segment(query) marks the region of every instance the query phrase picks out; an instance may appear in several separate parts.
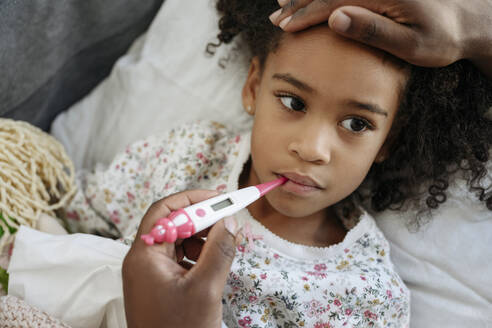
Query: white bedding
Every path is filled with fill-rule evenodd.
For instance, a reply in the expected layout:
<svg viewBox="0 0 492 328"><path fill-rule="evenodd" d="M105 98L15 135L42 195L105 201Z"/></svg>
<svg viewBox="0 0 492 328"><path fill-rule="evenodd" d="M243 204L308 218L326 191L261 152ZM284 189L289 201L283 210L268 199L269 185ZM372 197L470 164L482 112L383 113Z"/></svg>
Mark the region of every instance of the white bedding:
<svg viewBox="0 0 492 328"><path fill-rule="evenodd" d="M110 239L87 234L54 235L41 232L22 226L16 235L16 242L9 267L9 295L24 299L29 304L46 312L74 328L119 327L125 327L126 323L123 304L121 296L121 270L122 260L130 247ZM73 281L84 283L74 285ZM88 257L91 261L84 261Z"/></svg>
<svg viewBox="0 0 492 328"><path fill-rule="evenodd" d="M232 46L222 47L214 57L204 56L205 45L217 35L216 18L211 0L193 1L167 0L147 33L136 42L126 56L120 59L109 77L87 97L56 119L51 132L61 140L74 160L77 168L92 168L96 162L107 163L130 142L156 132L163 131L180 122L198 118L214 119L241 129L249 128L249 118L241 111L240 94L246 71L244 60ZM412 292L412 327L492 327L492 212L485 210L483 205L465 192L458 192L465 187L457 186L452 196L430 224L418 233L410 233L393 213L385 212L376 219L392 245L392 257L398 270ZM230 57L226 69L219 68L218 62Z"/></svg>
<svg viewBox="0 0 492 328"><path fill-rule="evenodd" d="M117 62L110 76L97 87L91 94L57 117L50 132L63 143L77 168L92 168L96 162L107 163L128 144L151 134L165 130L181 122L202 118L219 121L242 130L249 128L250 117L244 113L240 100L241 88L247 73L247 60L233 45L221 46L214 56L206 55L205 50L209 42L217 41L217 17L212 1L204 0L190 2L175 0L166 0L146 34L137 40L126 55ZM225 63L226 67L221 69L218 62Z"/></svg>

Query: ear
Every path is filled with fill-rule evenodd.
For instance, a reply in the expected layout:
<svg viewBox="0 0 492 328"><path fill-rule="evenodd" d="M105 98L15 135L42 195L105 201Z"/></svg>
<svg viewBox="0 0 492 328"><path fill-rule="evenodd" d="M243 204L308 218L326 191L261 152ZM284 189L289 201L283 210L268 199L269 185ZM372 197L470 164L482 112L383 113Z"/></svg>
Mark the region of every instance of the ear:
<svg viewBox="0 0 492 328"><path fill-rule="evenodd" d="M251 61L248 73L248 76L243 87L242 92L242 100L243 106L247 113L251 115L254 115L256 108L256 100L259 90L261 79L261 69L259 59L258 57L254 57Z"/></svg>

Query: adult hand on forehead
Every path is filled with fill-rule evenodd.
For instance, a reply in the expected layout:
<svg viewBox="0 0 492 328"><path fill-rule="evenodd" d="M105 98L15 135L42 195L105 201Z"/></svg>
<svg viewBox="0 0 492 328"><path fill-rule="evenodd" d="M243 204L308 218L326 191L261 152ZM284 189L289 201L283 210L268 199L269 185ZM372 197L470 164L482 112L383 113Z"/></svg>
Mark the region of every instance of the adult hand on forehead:
<svg viewBox="0 0 492 328"><path fill-rule="evenodd" d="M347 37L384 50L413 64L421 66L446 66L460 59L469 59L492 78L492 4L492 0L324 0L277 0L282 8L270 17L272 22L289 32L298 31L313 25L328 21L329 26L335 31Z"/></svg>
<svg viewBox="0 0 492 328"><path fill-rule="evenodd" d="M137 236L123 263L122 271L125 308L128 327L220 327L222 320L222 294L234 256L236 247L236 227L229 220L227 230L223 219L209 231L206 243L198 237L178 241L175 245L166 243L147 246L139 236L150 231L154 223L160 218L168 216L171 212L217 195L216 191L194 190L174 194L153 204L142 219ZM184 255L198 262L193 266L179 264ZM208 233L203 231L202 236Z"/></svg>

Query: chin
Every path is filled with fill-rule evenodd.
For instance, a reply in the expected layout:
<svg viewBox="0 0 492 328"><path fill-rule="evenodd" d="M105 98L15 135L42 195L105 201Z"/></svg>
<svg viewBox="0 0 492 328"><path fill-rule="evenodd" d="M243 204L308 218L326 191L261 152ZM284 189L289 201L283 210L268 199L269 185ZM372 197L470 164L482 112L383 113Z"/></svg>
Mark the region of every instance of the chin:
<svg viewBox="0 0 492 328"><path fill-rule="evenodd" d="M312 211L312 206L303 202L296 201L292 199L289 199L285 197L279 198L278 195L273 194L267 194L265 197L272 208L279 213L285 216L295 218L305 217L310 215L323 209Z"/></svg>

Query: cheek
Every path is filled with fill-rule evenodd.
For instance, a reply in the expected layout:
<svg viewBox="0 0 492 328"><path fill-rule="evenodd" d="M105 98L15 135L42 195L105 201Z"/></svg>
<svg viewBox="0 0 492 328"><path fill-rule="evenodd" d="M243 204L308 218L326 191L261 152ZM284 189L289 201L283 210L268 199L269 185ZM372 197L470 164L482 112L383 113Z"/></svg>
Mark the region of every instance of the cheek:
<svg viewBox="0 0 492 328"><path fill-rule="evenodd" d="M258 170L264 169L272 160L279 148L278 138L276 138L276 133L274 128L268 128L268 126L262 126L261 124L257 124L256 119L252 130L251 143L251 154L253 162L253 166Z"/></svg>
<svg viewBox="0 0 492 328"><path fill-rule="evenodd" d="M251 150L253 158L260 161L264 161L270 158L278 157L285 148L284 144L287 140L285 136L285 129L279 120L274 115L271 110L265 110L259 109L255 114L252 131Z"/></svg>
<svg viewBox="0 0 492 328"><path fill-rule="evenodd" d="M362 183L365 179L374 162L374 159L377 154L378 147L372 146L352 153L352 155L346 154L347 156L342 157L342 160L338 161L336 165L336 169L332 171L335 174L331 174L332 179L328 190L337 194L337 202L345 198L355 191Z"/></svg>
<svg viewBox="0 0 492 328"><path fill-rule="evenodd" d="M350 193L356 189L362 182L366 176L372 164L372 161L366 161L361 159L360 161L354 162L349 162L341 163L340 169L336 171L335 181L338 186L342 188L346 192Z"/></svg>

